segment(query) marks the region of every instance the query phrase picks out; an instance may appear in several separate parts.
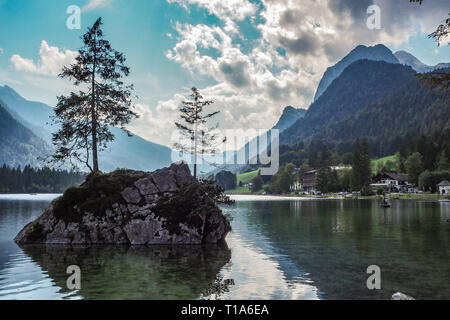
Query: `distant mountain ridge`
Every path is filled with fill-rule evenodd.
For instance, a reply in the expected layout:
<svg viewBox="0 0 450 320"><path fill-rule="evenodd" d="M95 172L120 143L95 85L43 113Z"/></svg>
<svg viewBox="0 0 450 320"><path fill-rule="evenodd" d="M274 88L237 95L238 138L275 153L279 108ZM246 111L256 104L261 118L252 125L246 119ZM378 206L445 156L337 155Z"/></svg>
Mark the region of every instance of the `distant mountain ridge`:
<svg viewBox="0 0 450 320"><path fill-rule="evenodd" d="M450 90L443 91L438 89L432 89L413 76L409 81L401 88L390 95L370 104L364 109L339 122L326 126L313 137L317 139L326 139L330 141L347 141L351 143L358 137L367 137L372 148L380 157L398 152L399 144L403 139L420 135L431 137L438 137L446 128L450 128Z"/></svg>
<svg viewBox="0 0 450 320"><path fill-rule="evenodd" d="M401 64L405 65L410 66L416 71L420 73L427 73L438 69L449 68L450 68L450 63L440 63L434 66L430 66L425 64L421 61L411 54L405 51L398 51L394 54Z"/></svg>
<svg viewBox="0 0 450 320"><path fill-rule="evenodd" d="M374 103L402 89L413 78L415 71L410 67L397 64L393 64L382 61L358 60L345 69L344 71L310 107L304 117L300 119L293 125L284 131L280 136L280 144L287 144L295 143L302 140L308 139L321 132L333 124L344 120L363 110L369 105Z"/></svg>
<svg viewBox="0 0 450 320"><path fill-rule="evenodd" d="M304 117L307 111L306 109L299 108L297 109L291 106L287 106L283 111L282 115L277 123L273 128L273 129L277 129L281 131L285 130L295 123L298 119Z"/></svg>
<svg viewBox="0 0 450 320"><path fill-rule="evenodd" d="M37 158L45 158L50 153L51 149L43 140L36 136L33 132L18 121L9 113L5 106L5 103L0 100L0 166L5 164L11 167L15 167L19 166L23 167L28 164L34 166L39 166L43 163Z"/></svg>
<svg viewBox="0 0 450 320"><path fill-rule="evenodd" d="M136 135L128 137L126 133L117 128L111 128L112 132L117 138L109 145L108 149L99 154L100 160L100 169L104 171L110 171L120 168L126 168L147 171L152 171L167 166L171 164L171 157L172 149L146 140ZM57 130L51 123L51 117L54 115L53 108L43 103L29 101L22 97L13 88L6 86L0 86L0 98L3 102L4 107L12 118L31 131L37 137L41 138L47 149L51 148L51 133Z"/></svg>
<svg viewBox="0 0 450 320"><path fill-rule="evenodd" d="M393 54L391 50L382 44L379 44L374 46L369 47L362 45L360 45L355 48L341 60L333 66L329 67L324 74L320 82L314 98L314 102L324 93L329 86L336 78L340 76L343 71L350 65L355 62L359 60L364 60L383 61L389 63L398 64L399 62L397 58Z"/></svg>
<svg viewBox="0 0 450 320"><path fill-rule="evenodd" d="M208 173L205 175L214 175L223 170L229 171L235 173L239 172L246 167L246 164L234 164L236 158L240 155L244 155L246 160L253 158L258 155L251 153L249 148L250 144L257 144L259 137L256 137L252 139L237 151L228 151L224 154L221 154L220 157L226 157L228 165L217 166L220 168L215 168L209 165L204 165L200 166L200 170ZM281 133L293 125L296 121L305 116L308 110L300 108L295 108L291 106L288 106L284 108L283 112L278 121L272 128L277 130ZM258 153L261 153L260 149Z"/></svg>

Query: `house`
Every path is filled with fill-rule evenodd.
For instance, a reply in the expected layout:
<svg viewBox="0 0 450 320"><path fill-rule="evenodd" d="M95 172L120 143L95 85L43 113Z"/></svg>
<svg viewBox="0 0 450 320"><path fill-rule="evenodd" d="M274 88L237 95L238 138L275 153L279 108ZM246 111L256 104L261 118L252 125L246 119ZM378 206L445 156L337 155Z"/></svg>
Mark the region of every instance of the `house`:
<svg viewBox="0 0 450 320"><path fill-rule="evenodd" d="M301 184L301 188L306 192L311 193L315 193L314 186L316 178L317 170L312 170L302 174L301 179L302 180Z"/></svg>
<svg viewBox="0 0 450 320"><path fill-rule="evenodd" d="M408 174L402 173L380 173L373 178L373 182L370 186L375 188L380 187L384 187L387 191L392 192L409 192L413 190L413 186L408 183Z"/></svg>
<svg viewBox="0 0 450 320"><path fill-rule="evenodd" d="M447 195L450 194L450 182L446 180L442 181L437 185L439 190L439 194L443 194Z"/></svg>

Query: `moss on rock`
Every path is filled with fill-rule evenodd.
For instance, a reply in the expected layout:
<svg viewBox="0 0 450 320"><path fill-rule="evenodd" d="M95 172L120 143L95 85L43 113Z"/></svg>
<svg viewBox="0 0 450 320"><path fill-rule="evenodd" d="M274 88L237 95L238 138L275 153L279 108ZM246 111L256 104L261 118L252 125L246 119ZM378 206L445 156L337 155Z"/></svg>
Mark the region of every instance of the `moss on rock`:
<svg viewBox="0 0 450 320"><path fill-rule="evenodd" d="M87 176L85 182L79 186L67 189L62 196L55 200L53 204L55 217L59 218L67 223L72 222L81 222L84 213L89 212L97 216L101 216L105 215L106 210L110 209L114 203L125 204L120 192L129 187L133 186L133 184L139 177L137 172L129 170L117 170L108 174L98 173L94 173Z"/></svg>

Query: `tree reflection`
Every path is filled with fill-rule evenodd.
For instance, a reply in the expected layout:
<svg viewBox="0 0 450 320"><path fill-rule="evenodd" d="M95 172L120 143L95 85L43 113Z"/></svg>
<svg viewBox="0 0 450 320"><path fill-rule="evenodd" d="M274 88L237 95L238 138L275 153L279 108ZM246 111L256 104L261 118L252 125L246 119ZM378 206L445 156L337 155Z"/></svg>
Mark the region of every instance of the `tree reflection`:
<svg viewBox="0 0 450 320"><path fill-rule="evenodd" d="M218 296L227 290L231 284L230 280L220 281L220 270L231 260L231 251L225 244L209 246L159 246L145 247L91 246L87 247L75 246L60 246L30 245L22 247L23 251L36 263L42 268L60 289L61 293L69 294L69 297L78 297L86 299L142 299L146 300L173 299L197 299L208 294ZM65 271L69 265L78 265L81 269L81 290L73 292L67 289L66 283L68 276Z"/></svg>

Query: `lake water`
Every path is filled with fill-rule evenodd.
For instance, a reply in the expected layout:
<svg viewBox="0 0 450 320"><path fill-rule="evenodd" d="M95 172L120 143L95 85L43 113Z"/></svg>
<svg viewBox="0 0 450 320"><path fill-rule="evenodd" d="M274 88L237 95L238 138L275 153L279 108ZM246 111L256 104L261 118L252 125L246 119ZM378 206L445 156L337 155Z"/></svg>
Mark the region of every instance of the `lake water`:
<svg viewBox="0 0 450 320"><path fill-rule="evenodd" d="M232 216L233 231L227 238L228 246L188 247L100 247L28 246L20 248L11 240L24 225L36 218L56 195L0 196L0 299L277 299L389 299L393 293L400 291L420 299L450 299L450 222L450 203L415 201L394 201L391 209L382 209L376 200L303 200L284 198L235 196L236 204L223 210ZM66 288L66 267L78 264L81 268L81 291L71 291ZM371 265L378 265L381 269L381 290L368 290L366 268Z"/></svg>

